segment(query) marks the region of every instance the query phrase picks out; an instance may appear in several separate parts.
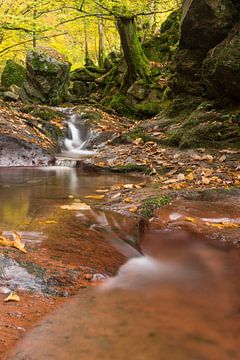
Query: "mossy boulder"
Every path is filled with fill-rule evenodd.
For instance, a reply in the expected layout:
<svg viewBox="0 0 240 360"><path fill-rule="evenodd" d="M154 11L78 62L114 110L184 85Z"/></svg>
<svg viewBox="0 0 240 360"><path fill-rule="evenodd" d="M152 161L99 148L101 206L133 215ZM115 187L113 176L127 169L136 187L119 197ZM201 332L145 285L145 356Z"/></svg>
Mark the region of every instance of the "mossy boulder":
<svg viewBox="0 0 240 360"><path fill-rule="evenodd" d="M160 30L160 34L150 39L143 44L143 48L146 55L150 60L155 61L167 61L172 59L177 49L179 38L179 25L181 14L180 16L180 11L175 11L170 14L162 25Z"/></svg>
<svg viewBox="0 0 240 360"><path fill-rule="evenodd" d="M206 103L205 106L200 106L186 118L182 124L168 133L168 143L171 145L178 146L181 148L192 148L202 146L207 146L216 147L239 142L240 134L240 129L239 125L240 121L240 117L239 110L214 110L216 109L208 110L208 108L211 104Z"/></svg>
<svg viewBox="0 0 240 360"><path fill-rule="evenodd" d="M217 97L221 97L226 96L235 99L240 100L240 23L235 29L233 33L225 40L209 52L207 57L203 63L203 75L208 92L210 96Z"/></svg>
<svg viewBox="0 0 240 360"><path fill-rule="evenodd" d="M83 67L76 69L75 70L71 72L71 80L73 81L92 82L94 81L103 74L106 72L96 67L93 67L89 66L91 67Z"/></svg>
<svg viewBox="0 0 240 360"><path fill-rule="evenodd" d="M23 85L20 95L23 102L41 103L53 105L57 105L66 100L67 100L70 77L70 70L71 64L67 61L66 57L55 50L51 48L39 47L38 48L28 51L26 59L26 69L27 67L26 79Z"/></svg>
<svg viewBox="0 0 240 360"><path fill-rule="evenodd" d="M22 86L24 81L25 81L26 76L26 72L25 68L21 65L12 60L7 60L6 64L3 70L1 77L1 85L6 88L8 88L12 85L16 85L20 87Z"/></svg>
<svg viewBox="0 0 240 360"><path fill-rule="evenodd" d="M148 84L144 83L146 82L137 81L128 89L127 93L140 100L142 100L146 98L148 94Z"/></svg>

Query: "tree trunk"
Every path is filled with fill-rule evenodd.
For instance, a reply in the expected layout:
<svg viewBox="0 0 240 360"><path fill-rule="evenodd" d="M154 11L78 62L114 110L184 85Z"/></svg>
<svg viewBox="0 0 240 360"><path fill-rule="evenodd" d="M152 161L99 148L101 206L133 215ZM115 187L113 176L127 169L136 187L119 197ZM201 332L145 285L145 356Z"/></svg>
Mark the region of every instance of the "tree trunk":
<svg viewBox="0 0 240 360"><path fill-rule="evenodd" d="M99 18L98 21L98 26L99 40L99 44L98 59L99 67L103 68L104 66L105 49L104 48L104 34L103 23L101 18Z"/></svg>
<svg viewBox="0 0 240 360"><path fill-rule="evenodd" d="M125 80L126 81L126 85L131 86L136 80L141 79L147 79L149 74L149 70L148 61L145 55L140 42L138 35L136 23L134 17L120 17L117 21L117 25L120 36L123 51L125 60L128 68Z"/></svg>
<svg viewBox="0 0 240 360"><path fill-rule="evenodd" d="M90 63L89 51L88 42L88 36L87 27L86 18L84 15L84 35L85 51L85 66L88 66Z"/></svg>
<svg viewBox="0 0 240 360"><path fill-rule="evenodd" d="M37 46L37 37L36 30L36 26L34 23L33 38L33 48L36 48ZM35 9L33 13L33 20L36 20L37 16L37 10Z"/></svg>

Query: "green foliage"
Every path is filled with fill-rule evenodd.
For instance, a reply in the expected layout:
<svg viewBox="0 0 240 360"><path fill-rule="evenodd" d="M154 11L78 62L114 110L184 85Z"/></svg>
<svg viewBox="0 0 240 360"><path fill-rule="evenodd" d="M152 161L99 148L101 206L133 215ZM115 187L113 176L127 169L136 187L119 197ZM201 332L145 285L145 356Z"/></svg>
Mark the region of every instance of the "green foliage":
<svg viewBox="0 0 240 360"><path fill-rule="evenodd" d="M147 198L144 202L142 207L140 211L140 216L150 218L154 215L154 212L158 209L168 205L171 204L173 198L167 195L163 195L165 196L159 196Z"/></svg>

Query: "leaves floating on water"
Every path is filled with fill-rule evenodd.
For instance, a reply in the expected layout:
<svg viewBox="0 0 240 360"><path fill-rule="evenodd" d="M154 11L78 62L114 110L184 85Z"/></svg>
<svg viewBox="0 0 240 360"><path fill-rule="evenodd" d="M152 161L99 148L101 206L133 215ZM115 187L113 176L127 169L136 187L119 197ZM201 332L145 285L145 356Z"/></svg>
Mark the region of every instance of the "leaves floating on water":
<svg viewBox="0 0 240 360"><path fill-rule="evenodd" d="M18 302L20 301L20 297L16 294L15 295L12 291L8 297L4 299L4 302L12 302L10 301L14 302Z"/></svg>
<svg viewBox="0 0 240 360"><path fill-rule="evenodd" d="M89 199L100 200L104 199L105 196L103 195L88 195L90 196L85 196L86 199Z"/></svg>
<svg viewBox="0 0 240 360"><path fill-rule="evenodd" d="M57 224L57 221L55 220L49 220L45 221L45 224L52 225L53 224Z"/></svg>
<svg viewBox="0 0 240 360"><path fill-rule="evenodd" d="M13 241L3 236L1 232L0 235L0 246L11 247L13 247L25 253L27 252L25 248L25 246L23 242L22 243L21 235L15 231L13 231Z"/></svg>
<svg viewBox="0 0 240 360"><path fill-rule="evenodd" d="M61 209L66 210L78 211L81 210L91 210L91 207L88 205L84 203L80 202L75 202L69 205L64 205L60 206Z"/></svg>

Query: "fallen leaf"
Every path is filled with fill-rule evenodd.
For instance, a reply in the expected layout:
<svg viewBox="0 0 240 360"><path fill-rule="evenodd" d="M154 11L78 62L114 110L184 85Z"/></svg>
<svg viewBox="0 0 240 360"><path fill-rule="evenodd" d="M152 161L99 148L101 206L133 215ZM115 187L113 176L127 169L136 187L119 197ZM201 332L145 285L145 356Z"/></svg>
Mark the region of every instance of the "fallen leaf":
<svg viewBox="0 0 240 360"><path fill-rule="evenodd" d="M85 196L86 199L89 199L100 200L104 199L105 195L88 195L90 196Z"/></svg>
<svg viewBox="0 0 240 360"><path fill-rule="evenodd" d="M49 224L49 225L53 224L57 224L57 221L53 220L48 220L44 222L46 223L44 224Z"/></svg>
<svg viewBox="0 0 240 360"><path fill-rule="evenodd" d="M106 193L110 191L106 189L105 189L99 189L95 191L98 193Z"/></svg>
<svg viewBox="0 0 240 360"><path fill-rule="evenodd" d="M124 187L124 189L133 189L134 188L134 184L125 184Z"/></svg>
<svg viewBox="0 0 240 360"><path fill-rule="evenodd" d="M60 206L61 209L66 210L78 211L81 210L91 210L91 207L88 205L84 203L78 202L76 202L70 205L64 205Z"/></svg>
<svg viewBox="0 0 240 360"><path fill-rule="evenodd" d="M185 179L190 181L194 180L194 176L192 172L191 172L187 175L186 175Z"/></svg>
<svg viewBox="0 0 240 360"><path fill-rule="evenodd" d="M220 157L219 160L220 162L224 162L227 158L226 155L224 155Z"/></svg>
<svg viewBox="0 0 240 360"><path fill-rule="evenodd" d="M185 175L181 173L179 174L178 174L177 178L180 182L181 181L185 180Z"/></svg>
<svg viewBox="0 0 240 360"><path fill-rule="evenodd" d="M12 232L13 238L13 247L16 248L21 251L25 253L27 252L25 248L25 244L22 241L21 236L18 232L14 231Z"/></svg>
<svg viewBox="0 0 240 360"><path fill-rule="evenodd" d="M124 201L126 203L132 203L133 201L133 199L129 197L127 198L125 198Z"/></svg>
<svg viewBox="0 0 240 360"><path fill-rule="evenodd" d="M120 196L122 195L120 191L119 193L115 194L110 198L112 199L116 199L120 197L122 197Z"/></svg>
<svg viewBox="0 0 240 360"><path fill-rule="evenodd" d="M201 182L203 183L201 184L208 185L209 185L211 181L211 178L208 178L204 176L202 176Z"/></svg>
<svg viewBox="0 0 240 360"><path fill-rule="evenodd" d="M196 223L196 219L191 217L185 217L185 221L191 222L192 223Z"/></svg>
<svg viewBox="0 0 240 360"><path fill-rule="evenodd" d="M12 291L8 297L4 299L4 302L8 302L12 301L14 302L18 302L20 301L20 297L16 294L15 295Z"/></svg>
<svg viewBox="0 0 240 360"><path fill-rule="evenodd" d="M136 213L138 211L138 207L136 206L132 206L134 207L129 208L129 211L133 213Z"/></svg>

